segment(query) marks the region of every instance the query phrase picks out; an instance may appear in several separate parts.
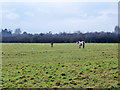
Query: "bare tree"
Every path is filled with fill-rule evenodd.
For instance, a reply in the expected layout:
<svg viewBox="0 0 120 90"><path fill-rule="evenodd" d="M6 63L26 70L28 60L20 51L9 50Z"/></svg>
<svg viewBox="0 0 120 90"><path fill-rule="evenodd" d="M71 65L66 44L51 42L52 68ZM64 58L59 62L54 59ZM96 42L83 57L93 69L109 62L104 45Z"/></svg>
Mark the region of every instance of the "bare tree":
<svg viewBox="0 0 120 90"><path fill-rule="evenodd" d="M21 30L22 29L19 28L15 29L15 30L14 34L17 35L21 34Z"/></svg>

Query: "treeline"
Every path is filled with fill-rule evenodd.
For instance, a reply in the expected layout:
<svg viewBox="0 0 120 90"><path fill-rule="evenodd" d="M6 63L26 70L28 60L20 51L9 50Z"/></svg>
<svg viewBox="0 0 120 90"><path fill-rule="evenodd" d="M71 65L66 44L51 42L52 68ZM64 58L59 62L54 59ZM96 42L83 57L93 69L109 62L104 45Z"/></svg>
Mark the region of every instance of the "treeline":
<svg viewBox="0 0 120 90"><path fill-rule="evenodd" d="M3 28L1 32L2 36L2 43L48 43L52 42L57 43L76 43L74 42L81 40L79 41L83 40L88 43L118 43L119 41L118 36L119 35L113 32L94 32L82 33L78 31L79 32L72 33L68 33L64 32L57 34L52 34L51 32L47 33L33 34L29 34L31 33L23 32L21 35L21 31L20 29L16 29L15 32L16 33L12 33L10 30L4 29L3 31Z"/></svg>

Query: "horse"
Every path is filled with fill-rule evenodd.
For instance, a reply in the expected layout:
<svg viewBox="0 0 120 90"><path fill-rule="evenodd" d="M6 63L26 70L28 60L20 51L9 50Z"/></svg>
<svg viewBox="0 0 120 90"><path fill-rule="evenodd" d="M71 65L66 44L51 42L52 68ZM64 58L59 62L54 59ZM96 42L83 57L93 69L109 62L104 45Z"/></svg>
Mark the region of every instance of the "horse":
<svg viewBox="0 0 120 90"><path fill-rule="evenodd" d="M78 41L75 43L79 44L79 48L81 48L81 45L84 49L85 47L85 42L83 41Z"/></svg>

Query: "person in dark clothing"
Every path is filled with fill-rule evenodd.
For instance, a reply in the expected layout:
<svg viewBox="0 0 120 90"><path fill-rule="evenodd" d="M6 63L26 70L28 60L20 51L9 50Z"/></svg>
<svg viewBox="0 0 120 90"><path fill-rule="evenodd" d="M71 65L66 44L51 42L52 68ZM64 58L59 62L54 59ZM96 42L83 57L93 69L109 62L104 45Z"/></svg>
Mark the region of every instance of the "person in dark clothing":
<svg viewBox="0 0 120 90"><path fill-rule="evenodd" d="M51 47L53 47L53 42L51 42Z"/></svg>

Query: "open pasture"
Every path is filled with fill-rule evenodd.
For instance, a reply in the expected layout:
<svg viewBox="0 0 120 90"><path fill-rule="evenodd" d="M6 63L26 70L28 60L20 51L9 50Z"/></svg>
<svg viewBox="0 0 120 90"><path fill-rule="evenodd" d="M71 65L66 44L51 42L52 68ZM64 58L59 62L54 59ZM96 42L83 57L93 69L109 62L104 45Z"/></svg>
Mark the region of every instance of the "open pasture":
<svg viewBox="0 0 120 90"><path fill-rule="evenodd" d="M74 43L54 43L54 47L52 48L50 47L50 43L41 43L43 44L37 43L3 43L2 46L2 84L3 88L55 88L108 88L117 87L118 81L118 44L114 44L114 43L110 44L106 43L87 43L85 48L78 48L78 45Z"/></svg>

